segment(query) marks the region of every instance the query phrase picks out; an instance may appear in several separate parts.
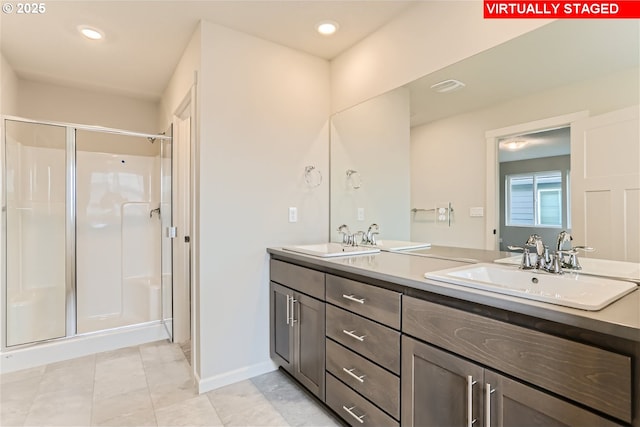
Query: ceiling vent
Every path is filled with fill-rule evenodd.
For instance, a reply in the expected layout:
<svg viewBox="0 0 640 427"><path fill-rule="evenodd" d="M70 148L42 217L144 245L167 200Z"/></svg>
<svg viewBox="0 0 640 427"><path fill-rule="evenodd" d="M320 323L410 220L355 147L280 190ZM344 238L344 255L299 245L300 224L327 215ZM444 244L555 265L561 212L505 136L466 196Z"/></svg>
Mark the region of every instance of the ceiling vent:
<svg viewBox="0 0 640 427"><path fill-rule="evenodd" d="M452 79L442 81L431 86L430 88L435 91L439 93L445 93L454 91L459 90L465 87L464 83L460 81Z"/></svg>

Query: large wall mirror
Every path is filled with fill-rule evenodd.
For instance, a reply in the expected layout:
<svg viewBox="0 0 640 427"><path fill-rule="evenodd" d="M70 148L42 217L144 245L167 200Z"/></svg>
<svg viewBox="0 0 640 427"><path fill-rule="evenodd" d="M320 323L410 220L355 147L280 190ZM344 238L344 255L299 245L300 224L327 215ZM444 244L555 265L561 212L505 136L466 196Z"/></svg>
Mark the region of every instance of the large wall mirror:
<svg viewBox="0 0 640 427"><path fill-rule="evenodd" d="M581 190L580 199L572 195L574 158L571 148L580 136L575 133L574 122L593 120L580 128L594 129L593 119L623 111L626 116L637 114L640 95L640 23L636 20L559 20L334 115L331 121L331 152L330 237L338 241L337 226L347 223L352 231L365 230L372 222L379 225L381 239L406 240L458 247L498 249L501 244L522 244L522 235L531 231L518 222L533 221L533 228L554 237L560 229L568 229L578 238L586 220L595 225L597 218L617 209L607 197L594 197ZM609 151L579 154L583 160L590 155L590 165L598 158L611 169L621 161L632 182L639 180L640 159L638 129L631 126L626 134L610 135ZM499 227L509 212L504 200L531 188L536 179L536 214L530 218L507 218L521 233L510 234ZM622 251L599 252L605 258L640 261L638 228L629 223L621 225L630 244ZM590 242L575 241L574 244L611 245L613 231L607 226L590 234ZM628 217L640 214L640 182L637 189L624 194ZM451 90L436 92L437 84L449 80L461 81L465 86ZM590 212L589 220L577 219L575 206L599 206ZM512 195L506 195L504 181L510 178ZM526 140L529 147L516 154L518 144Z"/></svg>

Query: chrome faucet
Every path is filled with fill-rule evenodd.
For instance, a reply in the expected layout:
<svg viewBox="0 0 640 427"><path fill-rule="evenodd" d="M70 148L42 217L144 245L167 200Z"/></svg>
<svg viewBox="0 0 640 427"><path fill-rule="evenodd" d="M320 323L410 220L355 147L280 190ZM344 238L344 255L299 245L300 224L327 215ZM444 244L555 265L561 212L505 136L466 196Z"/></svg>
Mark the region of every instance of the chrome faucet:
<svg viewBox="0 0 640 427"><path fill-rule="evenodd" d="M560 251L564 250L565 243L569 242L569 249L571 249L571 243L570 243L573 239L573 238L568 232L563 230L558 234L557 239L556 250Z"/></svg>
<svg viewBox="0 0 640 427"><path fill-rule="evenodd" d="M379 227L376 223L372 223L369 227L366 233L363 234L362 243L365 244L373 245L377 245L376 235L379 234Z"/></svg>
<svg viewBox="0 0 640 427"><path fill-rule="evenodd" d="M574 239L569 233L563 230L558 234L557 241L557 249L556 253L561 257L561 267L573 270L580 270L582 269L577 256L579 250L586 252L592 252L596 249L585 246L572 246L570 242ZM569 243L568 248L565 248L567 242Z"/></svg>
<svg viewBox="0 0 640 427"><path fill-rule="evenodd" d="M532 270L530 269L542 270L557 274L562 274L562 262L560 257L564 254L564 251L557 251L552 255L550 254L547 246L545 246L540 236L536 234L531 234L523 247L513 246L507 246L511 250L520 250L524 253L521 261L520 268L524 270ZM535 248L536 258L534 262L531 261L530 252L529 248L533 248Z"/></svg>
<svg viewBox="0 0 640 427"><path fill-rule="evenodd" d="M352 238L349 228L345 223L337 228L338 233L342 235L342 241L343 245L350 245L350 241Z"/></svg>
<svg viewBox="0 0 640 427"><path fill-rule="evenodd" d="M342 235L342 242L343 246L359 246L358 236L363 236L364 232L360 231L354 232L356 233L351 234L349 229L347 225L344 224L337 228L338 233Z"/></svg>

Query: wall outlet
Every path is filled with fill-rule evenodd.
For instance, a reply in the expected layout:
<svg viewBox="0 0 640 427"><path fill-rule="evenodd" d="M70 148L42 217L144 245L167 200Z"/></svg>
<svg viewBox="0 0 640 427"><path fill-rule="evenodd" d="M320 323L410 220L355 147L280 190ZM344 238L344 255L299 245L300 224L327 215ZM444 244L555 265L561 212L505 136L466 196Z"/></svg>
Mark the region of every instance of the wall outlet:
<svg viewBox="0 0 640 427"><path fill-rule="evenodd" d="M298 216L297 207L289 207L288 216L290 224L298 221Z"/></svg>
<svg viewBox="0 0 640 427"><path fill-rule="evenodd" d="M365 219L365 213L364 208L358 208L357 211L357 220L360 221L364 221Z"/></svg>

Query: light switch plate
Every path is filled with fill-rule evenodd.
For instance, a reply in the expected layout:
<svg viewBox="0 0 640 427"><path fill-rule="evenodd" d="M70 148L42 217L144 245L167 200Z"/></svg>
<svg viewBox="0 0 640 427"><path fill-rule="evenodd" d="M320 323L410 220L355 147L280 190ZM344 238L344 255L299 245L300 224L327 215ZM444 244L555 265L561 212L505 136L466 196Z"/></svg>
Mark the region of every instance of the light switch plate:
<svg viewBox="0 0 640 427"><path fill-rule="evenodd" d="M482 207L471 207L470 210L470 216L473 217L483 217L484 215L484 208Z"/></svg>
<svg viewBox="0 0 640 427"><path fill-rule="evenodd" d="M357 211L357 220L360 221L364 221L365 219L365 212L364 208L358 208Z"/></svg>
<svg viewBox="0 0 640 427"><path fill-rule="evenodd" d="M289 215L288 213L289 221L289 222L293 223L298 221L298 215L297 208L295 207L289 207Z"/></svg>

